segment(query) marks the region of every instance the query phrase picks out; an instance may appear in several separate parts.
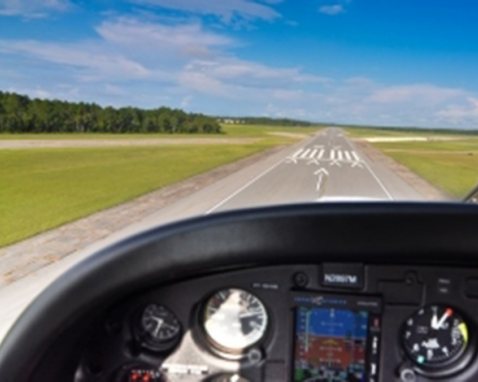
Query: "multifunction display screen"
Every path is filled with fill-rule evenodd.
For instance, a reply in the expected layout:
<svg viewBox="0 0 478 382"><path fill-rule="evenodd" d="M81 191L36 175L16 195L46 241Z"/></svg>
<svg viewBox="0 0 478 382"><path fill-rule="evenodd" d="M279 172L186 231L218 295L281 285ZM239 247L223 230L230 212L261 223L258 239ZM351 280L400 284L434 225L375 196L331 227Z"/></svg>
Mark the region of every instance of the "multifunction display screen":
<svg viewBox="0 0 478 382"><path fill-rule="evenodd" d="M380 300L375 298L363 298L329 295L302 296L295 297L295 333L294 382L310 381L325 382L367 382L376 381L378 372L380 321Z"/></svg>

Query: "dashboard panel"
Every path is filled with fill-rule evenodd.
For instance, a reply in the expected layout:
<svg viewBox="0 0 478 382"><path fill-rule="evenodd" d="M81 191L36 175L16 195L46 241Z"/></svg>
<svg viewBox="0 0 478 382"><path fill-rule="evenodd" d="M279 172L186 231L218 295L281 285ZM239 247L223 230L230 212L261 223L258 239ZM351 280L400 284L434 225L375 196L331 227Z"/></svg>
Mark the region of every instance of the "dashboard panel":
<svg viewBox="0 0 478 382"><path fill-rule="evenodd" d="M238 211L201 217L151 229L102 249L61 276L36 298L17 321L0 345L0 381L7 382L73 381L78 382L115 381L321 381L367 380L386 381L478 381L478 366L476 361L478 278L478 206L458 204L376 203L340 204L317 203Z"/></svg>
<svg viewBox="0 0 478 382"><path fill-rule="evenodd" d="M273 381L377 382L381 381L478 380L478 368L475 361L478 312L478 273L468 268L351 263L321 263L316 265L294 265L257 267L208 275L145 291L131 296L110 309L96 321L85 338L82 354L75 377L75 382L98 380L115 382L146 381Z"/></svg>

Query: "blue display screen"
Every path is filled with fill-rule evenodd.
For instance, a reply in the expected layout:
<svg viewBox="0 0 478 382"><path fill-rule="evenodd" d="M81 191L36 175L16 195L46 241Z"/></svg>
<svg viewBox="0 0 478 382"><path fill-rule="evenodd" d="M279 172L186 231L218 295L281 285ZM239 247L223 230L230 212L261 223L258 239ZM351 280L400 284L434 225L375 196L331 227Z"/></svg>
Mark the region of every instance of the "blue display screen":
<svg viewBox="0 0 478 382"><path fill-rule="evenodd" d="M296 310L295 349L294 382L310 381L325 382L367 382L366 362L368 328L369 324L369 311L353 311L348 309L304 306L300 306Z"/></svg>

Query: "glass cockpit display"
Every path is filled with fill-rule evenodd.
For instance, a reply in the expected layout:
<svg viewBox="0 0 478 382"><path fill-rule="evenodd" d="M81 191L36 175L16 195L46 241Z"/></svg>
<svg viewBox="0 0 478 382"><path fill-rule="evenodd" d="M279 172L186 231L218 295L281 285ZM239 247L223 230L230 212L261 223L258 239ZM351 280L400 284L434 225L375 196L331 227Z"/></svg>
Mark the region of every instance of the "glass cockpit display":
<svg viewBox="0 0 478 382"><path fill-rule="evenodd" d="M380 303L379 299L358 299L354 297L320 295L312 297L296 297L295 325L294 374L293 378L294 382L312 381L323 382L366 382L373 381L378 371L378 364L380 321L379 309Z"/></svg>

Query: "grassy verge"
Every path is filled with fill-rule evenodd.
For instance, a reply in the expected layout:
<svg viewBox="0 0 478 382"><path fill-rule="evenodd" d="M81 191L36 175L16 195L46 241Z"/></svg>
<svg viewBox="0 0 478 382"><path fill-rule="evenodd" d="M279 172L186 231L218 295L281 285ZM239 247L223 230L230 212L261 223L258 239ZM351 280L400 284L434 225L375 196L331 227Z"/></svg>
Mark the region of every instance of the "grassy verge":
<svg viewBox="0 0 478 382"><path fill-rule="evenodd" d="M226 136L247 136L260 138L256 143L236 145L190 145L137 147L26 149L0 150L0 235L0 246L10 244L40 232L88 215L95 212L121 203L143 194L275 146L294 142L292 138L269 135L267 130L256 127L240 126L231 132L226 132ZM47 135L48 139L54 139L60 134L65 138L72 138L61 133L53 136ZM290 128L274 128L270 131L289 131ZM317 129L309 129L301 133L311 133ZM105 135L101 138L118 137Z"/></svg>
<svg viewBox="0 0 478 382"><path fill-rule="evenodd" d="M442 137L448 137L452 138L463 137L463 138L477 136L478 134L476 131L463 132L459 130L455 131L445 130L416 129L408 128L399 128L395 129L391 128L359 128L355 127L353 128L346 128L349 136L358 138L377 137L433 137L437 138Z"/></svg>
<svg viewBox="0 0 478 382"><path fill-rule="evenodd" d="M277 126L255 125L243 125L223 124L222 126L223 134L167 134L163 133L141 134L142 133L134 134L128 133L122 134L86 133L56 133L20 134L0 133L0 140L22 140L26 139L31 140L78 140L82 139L89 140L101 139L116 140L145 139L153 138L156 139L168 139L172 138L183 139L189 139L197 137L202 137L222 139L226 137L264 137L273 135L277 133L308 134L318 131L318 127L289 127Z"/></svg>
<svg viewBox="0 0 478 382"><path fill-rule="evenodd" d="M351 129L347 132L353 137L397 137L418 136L427 138L427 141L419 142L377 142L373 145L434 185L451 196L460 199L467 195L478 182L478 137L473 135L467 136L462 136L458 134L450 134L439 132L394 132L382 130L366 129Z"/></svg>

